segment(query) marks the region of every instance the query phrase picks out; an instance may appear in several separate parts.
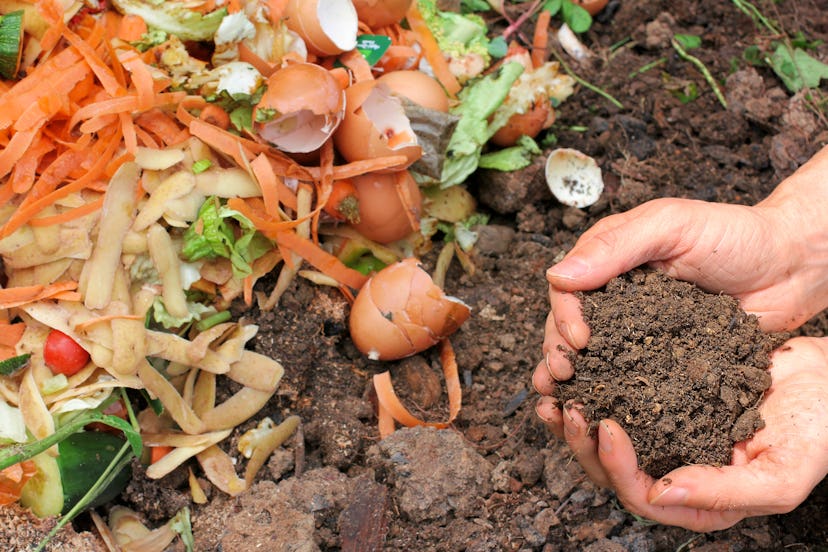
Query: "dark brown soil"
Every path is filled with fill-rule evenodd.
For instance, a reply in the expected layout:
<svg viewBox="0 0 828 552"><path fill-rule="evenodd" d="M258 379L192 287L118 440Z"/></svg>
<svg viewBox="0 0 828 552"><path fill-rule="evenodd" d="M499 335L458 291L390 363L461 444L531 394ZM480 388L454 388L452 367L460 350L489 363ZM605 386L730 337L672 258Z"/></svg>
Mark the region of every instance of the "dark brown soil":
<svg viewBox="0 0 828 552"><path fill-rule="evenodd" d="M595 431L599 420L609 417L619 421L629 434L636 449L641 469L657 478L685 464L727 465L730 461L733 445L750 437L764 425L756 406L772 380L767 371L770 352L783 343L786 336L762 334L755 316L747 315L731 296L707 293L689 283L674 280L657 271L634 270L613 280L600 290L578 294L591 335L586 348L570 356L576 376L558 386L558 397L562 404L576 404Z"/></svg>
<svg viewBox="0 0 828 552"><path fill-rule="evenodd" d="M283 362L287 373L274 399L240 433L268 415L277 422L290 414L302 417L299 435L274 454L250 491L234 499L212 489L208 505L191 504L184 474L173 474L160 483L137 477L121 501L145 514L150 524L161 524L183 504L190 504L198 552L227 550L562 551L819 551L828 549L828 483L823 482L801 506L789 514L746 519L730 529L705 535L649 523L626 512L609 491L593 486L563 443L555 439L535 417L531 374L540 357L548 302L544 272L598 219L658 197L671 196L754 205L828 141L826 117L814 104L828 92L826 84L809 96L789 93L769 67L749 65L742 56L748 46L767 45L770 39L731 1L613 0L582 39L595 55L580 65L561 54L581 78L620 101L622 109L583 85L559 108L553 132L559 146L576 148L597 159L607 185L601 201L585 210L567 208L554 201L542 179L543 156L521 174L479 173L469 185L483 211L492 215L472 256L476 271L470 275L453 263L445 289L473 307L473 315L453 337L463 386L463 408L450 430L401 429L379 442L371 390L371 375L390 368L396 388L411 409L425 419L445 420L447 407L436 352L430 350L406 362L370 362L356 351L347 334L348 305L337 292L297 280L275 312L246 312L261 328L253 347ZM821 41L809 53L828 62L828 6L824 0L753 1L759 10L790 33ZM698 69L677 55L669 40L674 32L701 36L702 46L692 51L722 88L729 105L725 110ZM721 335L721 349L708 353L727 355L744 343L750 322L737 316L735 326ZM26 550L14 532L25 520L0 527L1 550ZM823 313L800 330L807 335L828 336L828 320ZM633 327L648 328L649 319L639 307ZM699 97L683 104L678 93L695 88ZM706 319L728 330L734 316ZM239 432L221 446L234 455ZM88 519L81 518L75 528L89 528ZM423 259L433 269L436 252ZM79 545L54 550L93 550ZM766 342L755 335L751 347ZM532 36L528 24L519 35ZM730 432L717 421L715 431ZM620 331L607 339L624 339ZM670 343L672 351L687 344Z"/></svg>

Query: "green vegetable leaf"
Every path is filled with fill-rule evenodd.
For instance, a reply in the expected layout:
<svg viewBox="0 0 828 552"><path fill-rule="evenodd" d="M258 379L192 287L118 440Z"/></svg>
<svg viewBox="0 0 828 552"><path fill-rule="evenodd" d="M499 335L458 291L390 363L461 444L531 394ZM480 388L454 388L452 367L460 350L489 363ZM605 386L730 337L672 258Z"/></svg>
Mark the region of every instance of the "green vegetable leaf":
<svg viewBox="0 0 828 552"><path fill-rule="evenodd" d="M517 145L482 155L478 166L482 168L504 171L513 171L518 170L530 165L534 156L540 154L541 150L535 141L531 137L523 135L518 141Z"/></svg>
<svg viewBox="0 0 828 552"><path fill-rule="evenodd" d="M223 8L204 14L188 9L186 2L156 2L137 0L113 0L112 3L119 12L138 16L142 18L150 29L158 29L178 37L183 41L204 41L212 38L227 13L227 9Z"/></svg>
<svg viewBox="0 0 828 552"><path fill-rule="evenodd" d="M240 213L227 207L216 196L212 196L204 202L199 211L197 220L185 231L182 254L189 262L205 258L212 259L223 257L231 260L234 278L242 279L252 273L252 263L273 247L273 243L256 230L252 222Z"/></svg>
<svg viewBox="0 0 828 552"><path fill-rule="evenodd" d="M828 77L828 66L812 57L802 49L796 48L792 50L784 44L779 44L767 61L772 68L791 92L796 92L804 88L818 88L821 80Z"/></svg>
<svg viewBox="0 0 828 552"><path fill-rule="evenodd" d="M152 48L165 42L169 39L169 35L165 31L158 29L152 29L142 35L140 40L131 42L130 44L140 51L144 52Z"/></svg>
<svg viewBox="0 0 828 552"><path fill-rule="evenodd" d="M508 94L511 87L525 69L520 63L511 62L502 66L494 72L481 78L466 86L460 93L460 104L451 112L461 117L447 147L442 172L440 186L445 188L462 183L477 168L483 146L498 129L489 124L488 119L501 104Z"/></svg>
<svg viewBox="0 0 828 552"><path fill-rule="evenodd" d="M700 47L702 43L702 39L698 35L679 34L675 34L674 37L685 50L693 49Z"/></svg>

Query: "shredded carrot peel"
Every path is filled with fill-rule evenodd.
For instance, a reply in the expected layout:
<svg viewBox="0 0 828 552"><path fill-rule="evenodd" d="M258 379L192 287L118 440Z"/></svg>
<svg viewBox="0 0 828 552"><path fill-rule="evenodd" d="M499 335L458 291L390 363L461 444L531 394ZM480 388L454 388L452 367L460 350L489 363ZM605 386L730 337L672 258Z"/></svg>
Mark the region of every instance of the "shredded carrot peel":
<svg viewBox="0 0 828 552"><path fill-rule="evenodd" d="M374 375L373 382L379 405L378 413L380 437L384 438L394 431L394 421L398 422L407 427L425 425L441 429L448 427L455 420L461 409L462 397L462 390L460 385L458 368L454 351L450 342L446 337L441 343L440 356L448 395L449 409L449 416L445 422L426 422L415 416L404 406L395 393L391 380L391 373L387 371Z"/></svg>

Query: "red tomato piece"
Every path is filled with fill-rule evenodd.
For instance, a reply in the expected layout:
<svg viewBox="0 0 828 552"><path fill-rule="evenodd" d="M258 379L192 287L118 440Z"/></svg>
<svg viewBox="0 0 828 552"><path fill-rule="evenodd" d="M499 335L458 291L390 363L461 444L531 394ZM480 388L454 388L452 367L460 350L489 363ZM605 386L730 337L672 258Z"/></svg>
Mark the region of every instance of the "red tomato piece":
<svg viewBox="0 0 828 552"><path fill-rule="evenodd" d="M70 376L76 373L86 365L89 361L90 357L89 353L70 337L59 330L52 329L47 337L43 352L44 356L44 360L54 374L62 374Z"/></svg>

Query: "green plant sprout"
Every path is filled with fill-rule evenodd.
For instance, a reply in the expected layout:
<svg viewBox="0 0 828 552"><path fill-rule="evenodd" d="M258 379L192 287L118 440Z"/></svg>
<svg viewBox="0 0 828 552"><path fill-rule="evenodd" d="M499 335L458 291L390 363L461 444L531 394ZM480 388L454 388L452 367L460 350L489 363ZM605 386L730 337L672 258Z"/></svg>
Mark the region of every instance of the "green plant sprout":
<svg viewBox="0 0 828 552"><path fill-rule="evenodd" d="M720 88L708 69L701 60L687 52L687 49L698 47L701 43L701 39L693 35L686 35L676 34L671 40L671 44L681 58L693 64L702 74L705 79L711 87L716 97L722 106L727 109L727 102Z"/></svg>
<svg viewBox="0 0 828 552"><path fill-rule="evenodd" d="M795 93L805 88L812 89L818 88L822 79L828 79L828 66L812 57L806 50L813 49L820 42L807 40L805 36L800 32L791 37L775 22L763 15L757 7L747 0L732 0L736 7L751 18L756 26L765 29L775 40L771 41L772 52L763 52L757 45L745 49L744 60L754 65L765 64L773 70L790 92Z"/></svg>
<svg viewBox="0 0 828 552"><path fill-rule="evenodd" d="M600 88L588 82L572 71L572 70L562 57L554 50L552 52L553 55L567 74L571 76L577 82L586 88L594 92L604 98L615 106L620 109L625 109L622 103L607 92Z"/></svg>

